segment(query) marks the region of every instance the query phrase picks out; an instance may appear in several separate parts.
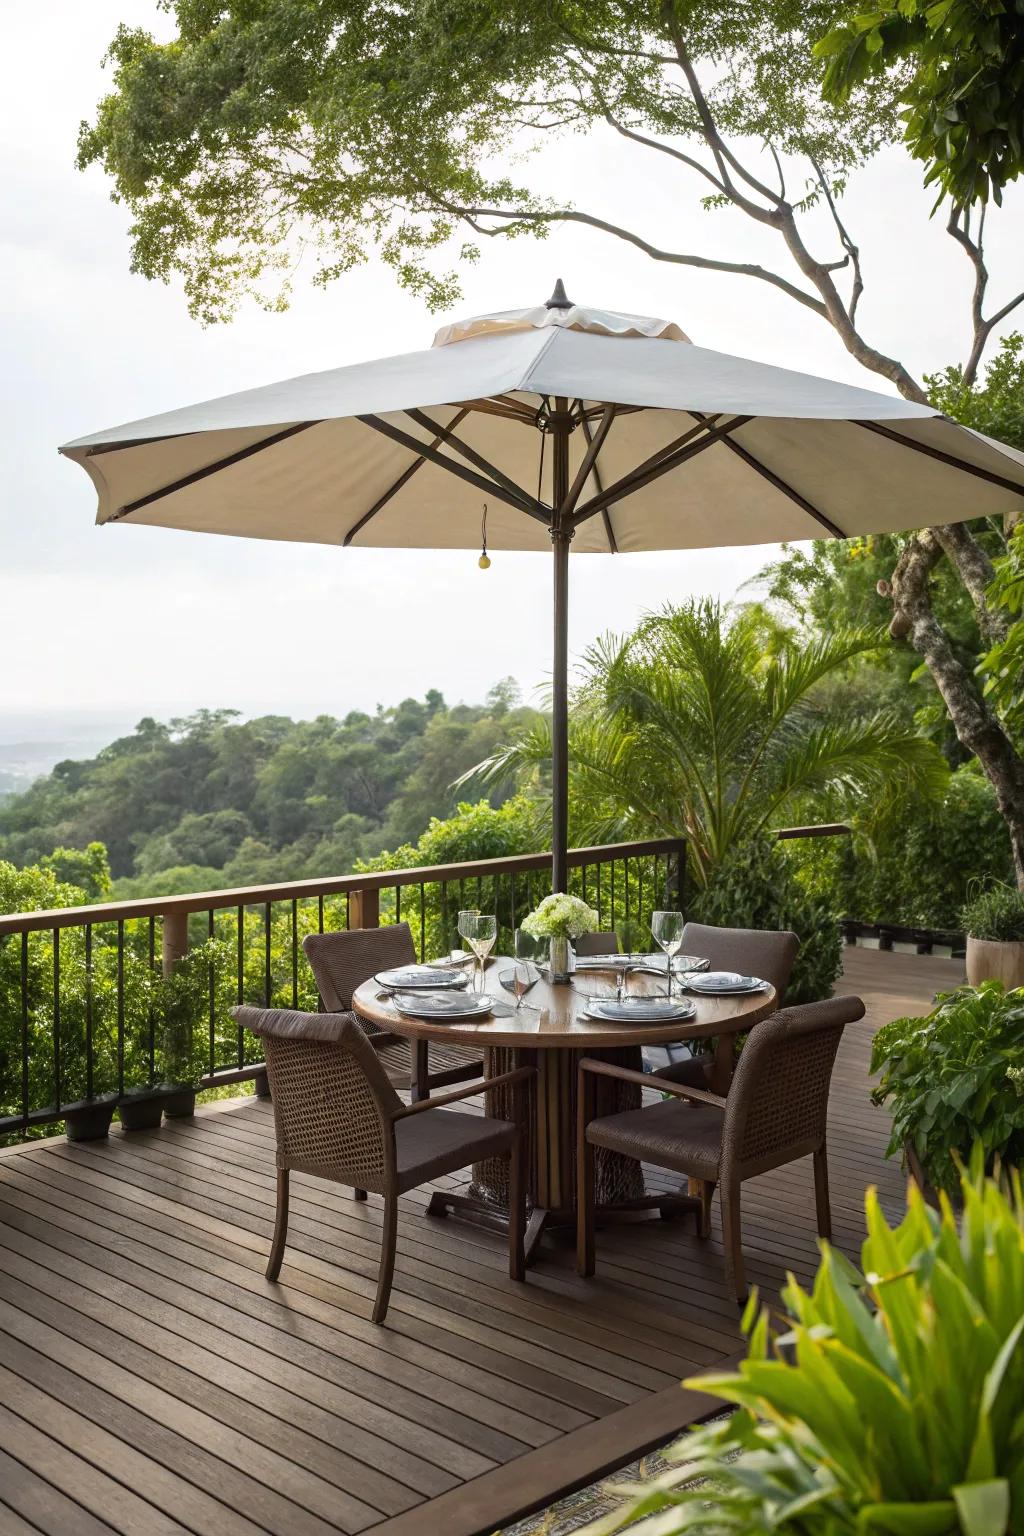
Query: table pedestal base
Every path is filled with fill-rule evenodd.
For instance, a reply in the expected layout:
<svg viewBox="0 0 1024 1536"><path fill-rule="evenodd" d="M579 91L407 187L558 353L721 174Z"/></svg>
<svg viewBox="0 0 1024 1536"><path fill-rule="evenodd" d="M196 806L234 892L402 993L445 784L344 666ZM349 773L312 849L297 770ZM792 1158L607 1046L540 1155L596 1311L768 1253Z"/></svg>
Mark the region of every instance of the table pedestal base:
<svg viewBox="0 0 1024 1536"><path fill-rule="evenodd" d="M637 1070L642 1066L639 1047L583 1051L499 1047L486 1050L485 1071L490 1077L525 1065L536 1069L535 1091L530 1095L527 1184L529 1215L526 1237L527 1261L535 1255L543 1235L560 1232L574 1240L576 1223L576 1115L578 1058L586 1054ZM647 1195L639 1162L602 1149L595 1149L595 1197L597 1221L606 1222L657 1210L664 1220L700 1210L700 1202L685 1195ZM453 1214L507 1232L508 1166L505 1159L492 1159L474 1165L469 1195L433 1192L427 1213L437 1217ZM638 1107L642 1099L639 1087L610 1077L596 1077L594 1115L603 1116ZM508 1089L485 1090L487 1114L499 1118L513 1118Z"/></svg>

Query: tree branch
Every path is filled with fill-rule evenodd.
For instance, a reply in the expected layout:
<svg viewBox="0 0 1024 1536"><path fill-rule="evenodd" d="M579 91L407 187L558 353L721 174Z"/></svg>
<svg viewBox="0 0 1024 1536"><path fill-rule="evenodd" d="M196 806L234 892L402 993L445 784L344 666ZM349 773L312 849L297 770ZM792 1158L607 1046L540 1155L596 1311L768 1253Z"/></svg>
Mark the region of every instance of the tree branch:
<svg viewBox="0 0 1024 1536"><path fill-rule="evenodd" d="M476 233L490 237L507 233L518 224L540 224L562 222L576 223L599 230L637 248L655 261L754 277L776 287L823 318L827 318L825 306L820 301L779 274L756 264L731 262L689 254L664 250L631 231L591 214L572 209L519 211L488 207L458 205L428 193L434 203L444 211L465 221ZM500 228L487 227L478 221L486 218L503 220Z"/></svg>
<svg viewBox="0 0 1024 1536"><path fill-rule="evenodd" d="M687 167L697 172L710 182L723 195L730 196L728 186L697 160L674 147L640 133L615 119L610 110L606 109L604 115L607 122L614 130L627 139L640 145L663 153L680 162Z"/></svg>
<svg viewBox="0 0 1024 1536"><path fill-rule="evenodd" d="M839 214L830 182L814 156L809 157L841 241L853 268L853 280L847 312L851 325L855 324L857 307L864 288L860 259L859 247L853 242Z"/></svg>

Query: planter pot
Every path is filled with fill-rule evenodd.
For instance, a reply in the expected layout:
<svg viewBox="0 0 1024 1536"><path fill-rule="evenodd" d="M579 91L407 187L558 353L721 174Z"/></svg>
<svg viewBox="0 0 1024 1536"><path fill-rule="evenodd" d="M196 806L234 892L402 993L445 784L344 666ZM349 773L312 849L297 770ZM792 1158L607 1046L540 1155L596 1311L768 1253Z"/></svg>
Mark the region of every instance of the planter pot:
<svg viewBox="0 0 1024 1536"><path fill-rule="evenodd" d="M128 1093L120 1102L117 1107L123 1129L127 1132L149 1130L158 1128L161 1122L166 1094L162 1089L145 1089Z"/></svg>
<svg viewBox="0 0 1024 1536"><path fill-rule="evenodd" d="M1008 942L984 940L968 937L966 945L966 969L968 982L975 987L985 980L998 980L1008 989L1024 987L1024 941Z"/></svg>
<svg viewBox="0 0 1024 1536"><path fill-rule="evenodd" d="M174 1086L163 1088L163 1115L168 1118L186 1118L191 1117L195 1114L196 1092L195 1087L187 1086Z"/></svg>
<svg viewBox="0 0 1024 1536"><path fill-rule="evenodd" d="M559 984L570 981L571 958L570 943L568 938L551 937L550 942L549 958L550 980Z"/></svg>
<svg viewBox="0 0 1024 1536"><path fill-rule="evenodd" d="M84 1100L65 1106L64 1113L67 1139L74 1143L106 1138L117 1102L117 1095L112 1093L88 1100Z"/></svg>

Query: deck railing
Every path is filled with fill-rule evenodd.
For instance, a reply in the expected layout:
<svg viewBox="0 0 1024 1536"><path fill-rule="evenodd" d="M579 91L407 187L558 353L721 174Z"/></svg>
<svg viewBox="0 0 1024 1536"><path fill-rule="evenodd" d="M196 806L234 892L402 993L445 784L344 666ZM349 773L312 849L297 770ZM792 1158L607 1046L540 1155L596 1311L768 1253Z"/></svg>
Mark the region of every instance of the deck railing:
<svg viewBox="0 0 1024 1536"><path fill-rule="evenodd" d="M498 950L508 950L513 929L551 888L549 853L537 853L429 867L419 867L0 916L0 1136L20 1135L61 1120L84 1126L101 1108L111 1109L148 1090L189 1082L208 1088L262 1077L257 1042L234 1025L228 1010L236 1001L316 1010L319 997L300 945L307 933L409 921L420 957L447 951L454 941L458 911L466 905L498 913ZM598 910L602 927L639 935L657 906L681 906L687 848L681 839L659 839L571 850L569 887Z"/></svg>

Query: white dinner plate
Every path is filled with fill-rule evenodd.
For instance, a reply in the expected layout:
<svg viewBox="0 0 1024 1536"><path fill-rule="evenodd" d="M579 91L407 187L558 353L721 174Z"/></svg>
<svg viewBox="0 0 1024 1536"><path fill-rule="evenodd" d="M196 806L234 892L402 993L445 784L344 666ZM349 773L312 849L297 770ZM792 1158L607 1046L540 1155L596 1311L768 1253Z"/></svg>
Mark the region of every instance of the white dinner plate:
<svg viewBox="0 0 1024 1536"><path fill-rule="evenodd" d="M468 986L469 977L463 972L456 970L443 970L422 965L412 965L389 969L376 974L374 978L381 987L405 991L422 989L434 991L441 989L457 990Z"/></svg>
<svg viewBox="0 0 1024 1536"><path fill-rule="evenodd" d="M695 1017L696 1009L692 1002L666 999L628 998L618 1001L613 998L598 998L588 1001L584 1016L592 1020L622 1023L669 1024L687 1021Z"/></svg>
<svg viewBox="0 0 1024 1536"><path fill-rule="evenodd" d="M769 986L763 979L732 972L709 972L703 974L693 975L687 978L685 983L689 991L708 996L719 995L740 995L767 991Z"/></svg>
<svg viewBox="0 0 1024 1536"><path fill-rule="evenodd" d="M426 1020L457 1022L481 1018L492 1012L493 1000L485 994L473 993L460 996L400 992L392 999L398 1011L406 1016Z"/></svg>

